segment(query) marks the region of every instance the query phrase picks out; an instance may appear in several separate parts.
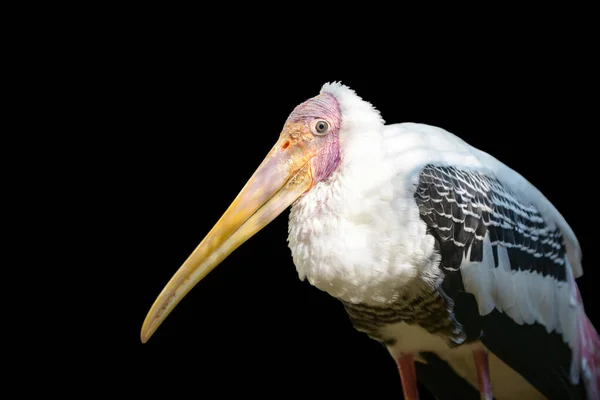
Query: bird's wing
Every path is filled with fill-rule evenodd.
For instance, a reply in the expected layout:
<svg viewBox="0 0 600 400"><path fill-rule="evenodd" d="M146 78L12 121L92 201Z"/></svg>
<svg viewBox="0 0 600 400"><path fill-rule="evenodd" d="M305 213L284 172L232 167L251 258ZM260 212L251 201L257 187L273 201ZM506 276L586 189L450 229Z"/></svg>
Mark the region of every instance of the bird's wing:
<svg viewBox="0 0 600 400"><path fill-rule="evenodd" d="M424 166L419 173L414 197L419 208L420 217L427 224L429 234L434 235L441 257L441 267L445 275L444 290L455 300L455 313L471 337L480 335L483 343L500 358L520 373L548 397L553 397L560 393L568 394L570 398L581 398L584 390L589 398L597 398L599 382L597 376L600 346L597 334L585 314L575 281L567 244L578 251L578 245L574 236L565 241L564 220L549 220L553 214L526 200L523 194L527 189L522 179L502 180L495 173L481 172L476 168L458 167L445 163L432 163ZM513 192L513 182L519 185Z"/></svg>

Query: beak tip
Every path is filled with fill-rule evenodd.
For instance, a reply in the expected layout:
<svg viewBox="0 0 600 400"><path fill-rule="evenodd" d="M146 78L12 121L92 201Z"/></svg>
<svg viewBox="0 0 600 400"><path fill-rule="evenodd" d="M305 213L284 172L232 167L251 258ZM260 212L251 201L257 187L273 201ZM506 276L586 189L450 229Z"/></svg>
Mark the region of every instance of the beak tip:
<svg viewBox="0 0 600 400"><path fill-rule="evenodd" d="M144 344L150 339L153 334L155 330L156 329L152 329L154 324L149 324L145 321L142 327L140 334L140 338L142 343Z"/></svg>

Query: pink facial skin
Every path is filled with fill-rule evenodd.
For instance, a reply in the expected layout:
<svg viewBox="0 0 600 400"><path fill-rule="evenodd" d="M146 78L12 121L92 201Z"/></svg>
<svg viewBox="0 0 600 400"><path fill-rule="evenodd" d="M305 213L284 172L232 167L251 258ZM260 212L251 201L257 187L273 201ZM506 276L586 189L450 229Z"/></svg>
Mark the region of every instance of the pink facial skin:
<svg viewBox="0 0 600 400"><path fill-rule="evenodd" d="M304 102L297 106L289 116L288 121L294 123L304 123L309 131L316 120L325 120L330 126L329 131L323 135L315 135L315 139L319 142L319 152L311 161L314 184L319 182L328 178L338 165L341 158L339 144L339 132L342 122L342 118L339 104L333 95L325 93Z"/></svg>

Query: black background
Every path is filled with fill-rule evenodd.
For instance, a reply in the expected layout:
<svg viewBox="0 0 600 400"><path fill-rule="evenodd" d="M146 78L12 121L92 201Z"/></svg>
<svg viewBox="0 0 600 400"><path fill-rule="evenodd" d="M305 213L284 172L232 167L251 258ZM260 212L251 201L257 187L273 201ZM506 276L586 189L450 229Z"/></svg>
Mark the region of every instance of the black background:
<svg viewBox="0 0 600 400"><path fill-rule="evenodd" d="M580 121L594 110L587 96L592 80L588 51L558 34L552 37L533 35L512 40L503 36L493 39L445 41L442 34L426 44L406 36L378 51L369 45L341 49L334 35L324 42L295 40L277 44L275 32L248 39L241 31L233 41L223 39L223 31L201 27L199 22L159 19L157 11L151 19L132 17L115 32L108 22L86 42L85 49L63 73L71 75L72 95L94 153L83 142L76 158L94 165L82 186L90 203L79 221L99 237L82 248L90 259L101 264L90 272L89 307L64 316L78 327L62 334L77 355L72 374L94 391L146 397L157 394L211 398L230 396L264 396L287 398L293 395L402 398L396 365L385 349L352 328L339 302L298 279L287 244L287 211L238 249L185 297L146 345L140 342L139 334L144 317L163 286L219 218L275 142L288 114L301 102L316 95L324 82L340 80L378 108L388 123L411 121L441 126L500 159L530 180L558 207L577 234L585 255L594 253L593 236L586 235L596 216L594 195L596 166L593 138L598 130ZM598 277L592 256L584 257L585 276L578 281L588 310L592 310L593 283Z"/></svg>

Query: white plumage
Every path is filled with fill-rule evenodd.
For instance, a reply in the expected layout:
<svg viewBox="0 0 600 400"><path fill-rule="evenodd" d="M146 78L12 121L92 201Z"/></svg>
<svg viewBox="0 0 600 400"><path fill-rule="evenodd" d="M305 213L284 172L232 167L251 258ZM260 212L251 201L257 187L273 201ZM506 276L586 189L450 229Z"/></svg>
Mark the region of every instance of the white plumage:
<svg viewBox="0 0 600 400"><path fill-rule="evenodd" d="M471 146L456 136L440 128L416 123L385 125L377 110L361 99L350 89L340 84L326 84L321 91L333 94L339 102L343 117L340 139L343 151L340 165L327 181L320 182L292 206L289 227L289 244L299 276L318 288L346 302L383 305L395 302L404 294L414 290L420 280L433 281L438 278L440 257L435 249L433 236L426 234L426 225L420 217L414 198L418 177L424 166L431 163L454 166L497 178L518 202L538 210L550 229L557 225L565 240L568 257L560 262L566 262L568 281L564 282L533 272L517 272L511 269L506 250L500 247L498 268L494 267L489 236L484 239L484 258L482 262L463 262L461 268L465 289L476 297L481 315L487 315L495 308L506 313L518 324L538 322L548 330L562 333L564 341L573 349L574 358L570 379L576 384L579 380L579 337L576 324L584 312L582 304L578 303L574 278L582 274L580 247L574 234L560 213L539 191L522 176L491 156ZM395 327L398 346L389 350L395 358L404 351L435 351L448 360L456 359L455 353L471 359L471 353L463 348L451 349L440 339L419 328L400 323L405 327ZM503 384L494 385L496 395L501 396L503 391L540 394L495 357L493 362L503 364L500 368L516 382L521 382L523 387L503 388ZM477 385L473 371L466 373L472 385ZM499 377L492 373L492 382ZM454 364L465 362L453 360Z"/></svg>
<svg viewBox="0 0 600 400"><path fill-rule="evenodd" d="M351 121L344 118L342 135L343 161L327 182L320 182L291 207L288 241L300 279L306 277L310 283L338 298L353 302L367 302L375 304L394 301L399 291L407 290L406 286L419 272L437 268L438 259L434 255L432 238L425 235L426 226L420 218L413 196L420 170L428 163L440 163L462 167L497 177L515 193L520 202L533 204L550 224L558 224L569 246L568 253L577 278L582 273L580 248L575 236L562 216L542 194L519 174L491 156L471 146L456 136L442 129L424 124L408 123L385 125L378 112L344 85L326 84L321 91L336 94L344 115L353 116Z"/></svg>

